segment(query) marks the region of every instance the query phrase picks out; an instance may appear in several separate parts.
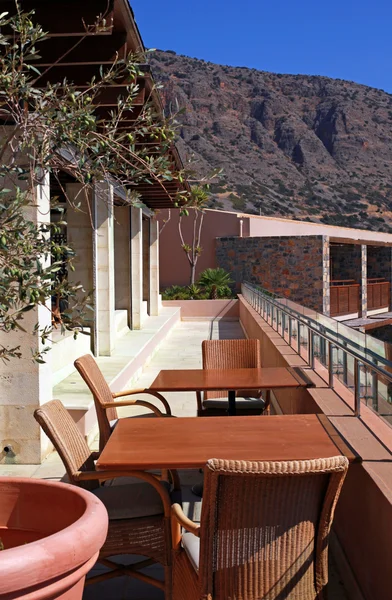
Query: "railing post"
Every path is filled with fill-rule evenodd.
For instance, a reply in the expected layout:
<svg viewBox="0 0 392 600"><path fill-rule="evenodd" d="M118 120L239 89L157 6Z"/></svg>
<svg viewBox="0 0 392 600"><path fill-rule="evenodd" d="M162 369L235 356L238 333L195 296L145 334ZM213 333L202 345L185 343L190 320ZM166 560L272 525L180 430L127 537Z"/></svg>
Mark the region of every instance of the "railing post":
<svg viewBox="0 0 392 600"><path fill-rule="evenodd" d="M348 377L347 358L347 354L344 349L343 352L342 358L343 368L343 382L347 387L348 381ZM346 347L347 347L347 343L345 342L343 342L343 346Z"/></svg>
<svg viewBox="0 0 392 600"><path fill-rule="evenodd" d="M301 344L301 325L299 320L297 320L297 348L298 354L300 354Z"/></svg>
<svg viewBox="0 0 392 600"><path fill-rule="evenodd" d="M372 406L375 411L378 412L378 407L379 409L378 402L378 375L376 371L372 371L371 373L372 381L371 385L372 393ZM377 367L377 360L374 359L374 363L375 363Z"/></svg>
<svg viewBox="0 0 392 600"><path fill-rule="evenodd" d="M288 322L289 340L289 344L291 347L292 339L292 319L290 315L288 317Z"/></svg>
<svg viewBox="0 0 392 600"><path fill-rule="evenodd" d="M311 368L314 369L314 339L313 332L308 325L308 363Z"/></svg>
<svg viewBox="0 0 392 600"><path fill-rule="evenodd" d="M359 418L361 409L361 363L358 359L354 359L354 380L355 402L354 415Z"/></svg>
<svg viewBox="0 0 392 600"><path fill-rule="evenodd" d="M334 365L333 357L334 345L330 342L329 341L328 350L328 355L329 359L328 362L329 382L329 386L332 390L334 386L334 379L333 375Z"/></svg>

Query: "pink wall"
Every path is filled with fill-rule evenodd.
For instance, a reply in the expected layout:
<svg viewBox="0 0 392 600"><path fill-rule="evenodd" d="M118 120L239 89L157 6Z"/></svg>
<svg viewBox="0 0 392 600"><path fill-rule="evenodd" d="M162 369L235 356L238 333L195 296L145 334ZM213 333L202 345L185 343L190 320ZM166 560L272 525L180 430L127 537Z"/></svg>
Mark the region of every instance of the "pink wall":
<svg viewBox="0 0 392 600"><path fill-rule="evenodd" d="M239 316L239 311L238 300L234 299L229 300L182 300L164 301L162 302L163 306L176 306L181 307L181 320L194 319L214 319L216 318L228 320L238 320Z"/></svg>
<svg viewBox="0 0 392 600"><path fill-rule="evenodd" d="M190 267L185 254L181 247L178 230L179 210L172 209L170 219L164 227L160 235L160 285L161 289L174 285L190 285ZM212 268L216 266L215 255L215 238L225 236L238 236L240 232L240 221L235 213L220 211L207 210L202 229L201 242L203 250L197 264L196 277L207 268ZM192 215L183 219L184 224L185 240L188 244L192 234ZM164 210L159 213L158 218L161 224L167 219L168 211Z"/></svg>

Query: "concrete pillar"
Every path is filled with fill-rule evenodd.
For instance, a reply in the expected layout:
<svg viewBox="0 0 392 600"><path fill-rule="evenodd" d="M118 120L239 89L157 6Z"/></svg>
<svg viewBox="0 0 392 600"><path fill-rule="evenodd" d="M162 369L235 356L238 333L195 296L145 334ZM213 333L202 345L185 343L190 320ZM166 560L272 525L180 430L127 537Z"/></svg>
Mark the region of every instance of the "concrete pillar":
<svg viewBox="0 0 392 600"><path fill-rule="evenodd" d="M94 193L93 212L94 218L93 241L95 321L94 327L95 353L99 356L110 356L114 350L115 340L115 290L114 267L114 226L113 203L113 187L110 183L103 181L94 183Z"/></svg>
<svg viewBox="0 0 392 600"><path fill-rule="evenodd" d="M147 306L147 312L149 312L149 297L150 293L149 289L150 283L149 273L150 267L150 260L149 256L150 250L150 219L145 217L142 220L142 236L143 256L142 260L143 266L143 301L145 302L145 306Z"/></svg>
<svg viewBox="0 0 392 600"><path fill-rule="evenodd" d="M9 347L20 346L21 358L15 358L6 363L0 362L0 464L39 464L50 448L48 440L33 417L34 409L52 398L51 363L51 352L45 353L45 364L39 364L32 360L32 352L41 351L43 347L38 332L33 330L38 323L40 330L51 327L51 298L47 299L46 306L41 306L26 313L21 325L26 330L0 334L0 344ZM34 190L35 197L26 212L27 218L37 224L50 222L50 194L49 175L47 172ZM45 265L51 260L48 258Z"/></svg>
<svg viewBox="0 0 392 600"><path fill-rule="evenodd" d="M364 243L361 247L361 277L360 288L359 311L359 317L366 318L367 314L367 247Z"/></svg>
<svg viewBox="0 0 392 600"><path fill-rule="evenodd" d="M141 319L143 296L143 255L142 232L142 209L135 207L131 207L131 308L132 320L131 318L132 329L137 330L141 328Z"/></svg>
<svg viewBox="0 0 392 600"><path fill-rule="evenodd" d="M115 206L114 211L114 225L115 279L115 310L128 310L128 321L130 322L131 297L130 268L131 270L130 257L130 210L129 206Z"/></svg>
<svg viewBox="0 0 392 600"><path fill-rule="evenodd" d="M66 222L67 220L67 240L75 251L76 256L73 262L76 271L69 270L68 279L71 283L81 282L86 292L90 292L94 288L93 281L93 246L91 204L91 198L86 197L87 192L80 183L68 183L66 186L66 192L71 204L67 209ZM93 320L93 315L89 313L88 318ZM73 208L72 204L78 208Z"/></svg>
<svg viewBox="0 0 392 600"><path fill-rule="evenodd" d="M159 222L155 219L150 219L150 237L149 266L149 316L157 316L159 312Z"/></svg>
<svg viewBox="0 0 392 600"><path fill-rule="evenodd" d="M322 243L322 262L323 284L323 312L326 316L330 316L330 245L328 236L323 236Z"/></svg>

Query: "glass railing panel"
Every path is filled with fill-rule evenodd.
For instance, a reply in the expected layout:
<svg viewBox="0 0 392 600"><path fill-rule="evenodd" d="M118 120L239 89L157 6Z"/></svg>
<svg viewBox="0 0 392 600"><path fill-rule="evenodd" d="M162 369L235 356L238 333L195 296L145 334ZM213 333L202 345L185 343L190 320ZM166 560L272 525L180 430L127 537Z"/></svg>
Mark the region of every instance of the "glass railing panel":
<svg viewBox="0 0 392 600"><path fill-rule="evenodd" d="M354 393L356 382L359 386L361 402L376 412L392 426L392 345L389 341L375 338L324 315L303 307L285 298L277 298L270 294L265 294L261 289L257 290L257 301L255 297L256 291L252 286L243 286L243 295L249 302L291 345L298 352L307 360L313 357L328 369L330 360L330 350L333 345L333 375ZM309 331L312 331L312 345L309 347ZM384 371L384 372L375 371L372 365ZM358 376L358 360L360 369L360 376Z"/></svg>

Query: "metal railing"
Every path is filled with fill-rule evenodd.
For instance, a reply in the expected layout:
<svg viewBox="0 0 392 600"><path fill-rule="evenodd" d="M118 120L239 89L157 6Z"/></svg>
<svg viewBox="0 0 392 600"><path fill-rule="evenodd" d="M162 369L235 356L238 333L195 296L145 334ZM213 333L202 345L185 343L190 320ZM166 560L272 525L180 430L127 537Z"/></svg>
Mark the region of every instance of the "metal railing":
<svg viewBox="0 0 392 600"><path fill-rule="evenodd" d="M310 367L314 369L316 357L328 372L328 385L333 389L335 375L349 388L353 390L355 402L354 415L361 416L361 402L365 402L392 426L392 345L380 342L383 348L388 347L386 351L391 360L368 346L378 341L363 334L354 331L333 319L280 297L245 281L241 287L242 296L263 318L270 325L302 356L306 349L306 358Z"/></svg>

